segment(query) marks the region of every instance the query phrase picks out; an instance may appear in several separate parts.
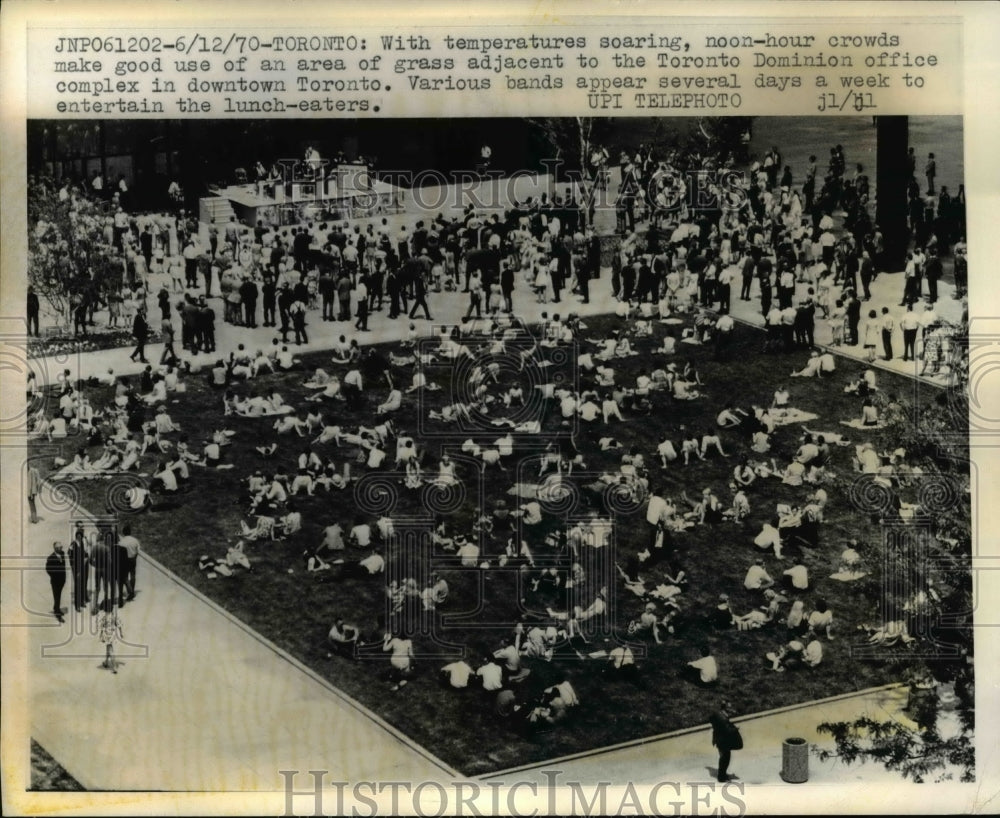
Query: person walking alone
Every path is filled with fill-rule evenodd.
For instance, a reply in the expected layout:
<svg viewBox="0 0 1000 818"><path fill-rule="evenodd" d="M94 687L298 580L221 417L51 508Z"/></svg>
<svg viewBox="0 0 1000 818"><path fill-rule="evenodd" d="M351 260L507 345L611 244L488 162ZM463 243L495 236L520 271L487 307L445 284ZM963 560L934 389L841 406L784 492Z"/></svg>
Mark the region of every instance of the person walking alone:
<svg viewBox="0 0 1000 818"><path fill-rule="evenodd" d="M413 283L414 289L414 301L411 309L409 313L409 318L415 318L415 314L418 308L422 307L427 320L432 320L426 300L426 284L423 275L418 274L415 278Z"/></svg>
<svg viewBox="0 0 1000 818"><path fill-rule="evenodd" d="M41 489L43 481L37 467L31 464L28 468L27 500L29 508L29 522L36 525L40 519L37 514L36 499Z"/></svg>
<svg viewBox="0 0 1000 818"><path fill-rule="evenodd" d="M136 346L129 358L133 361L138 360L143 363L148 363L144 353L145 345L148 339L149 329L144 310L140 309L136 315L133 324L133 336L136 342Z"/></svg>
<svg viewBox="0 0 1000 818"><path fill-rule="evenodd" d="M732 776L728 772L732 751L743 749L743 741L738 727L731 722L725 704L722 709L712 714L709 721L712 727L712 744L717 748L719 755L717 782L728 782Z"/></svg>

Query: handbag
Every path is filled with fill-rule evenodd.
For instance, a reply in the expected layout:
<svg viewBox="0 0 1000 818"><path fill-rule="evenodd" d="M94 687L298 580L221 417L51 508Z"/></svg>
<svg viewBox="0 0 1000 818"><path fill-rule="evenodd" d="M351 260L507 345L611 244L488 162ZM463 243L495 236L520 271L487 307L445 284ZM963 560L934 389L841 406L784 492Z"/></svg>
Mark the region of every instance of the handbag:
<svg viewBox="0 0 1000 818"><path fill-rule="evenodd" d="M728 721L726 727L726 740L728 745L728 749L733 750L741 750L744 746L743 739L739 727L730 721Z"/></svg>

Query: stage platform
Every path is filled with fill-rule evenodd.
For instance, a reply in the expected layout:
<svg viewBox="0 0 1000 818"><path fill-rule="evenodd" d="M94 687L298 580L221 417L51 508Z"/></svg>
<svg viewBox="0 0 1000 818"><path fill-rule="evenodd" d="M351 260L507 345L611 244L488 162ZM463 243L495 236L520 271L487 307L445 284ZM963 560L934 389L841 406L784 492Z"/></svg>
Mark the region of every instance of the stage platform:
<svg viewBox="0 0 1000 818"><path fill-rule="evenodd" d="M373 178L365 167L351 166L345 169L341 166L336 172L320 180L300 179L289 181L263 181L210 189L212 195L200 201L200 217L203 222L226 223L233 214L243 225L254 226L259 221L270 227L290 225L320 219L356 219L403 212L406 190Z"/></svg>

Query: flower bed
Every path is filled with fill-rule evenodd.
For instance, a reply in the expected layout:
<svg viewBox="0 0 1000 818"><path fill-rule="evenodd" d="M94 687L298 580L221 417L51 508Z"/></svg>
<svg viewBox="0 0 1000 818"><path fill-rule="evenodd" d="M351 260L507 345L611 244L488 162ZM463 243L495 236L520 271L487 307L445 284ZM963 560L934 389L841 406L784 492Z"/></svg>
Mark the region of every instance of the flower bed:
<svg viewBox="0 0 1000 818"><path fill-rule="evenodd" d="M26 345L28 358L36 358L62 354L99 351L109 349L134 346L135 342L130 328L104 328L88 331L86 336L75 337L71 334L62 331L47 337L33 338L29 339ZM160 334L151 332L147 344L155 344L161 340Z"/></svg>

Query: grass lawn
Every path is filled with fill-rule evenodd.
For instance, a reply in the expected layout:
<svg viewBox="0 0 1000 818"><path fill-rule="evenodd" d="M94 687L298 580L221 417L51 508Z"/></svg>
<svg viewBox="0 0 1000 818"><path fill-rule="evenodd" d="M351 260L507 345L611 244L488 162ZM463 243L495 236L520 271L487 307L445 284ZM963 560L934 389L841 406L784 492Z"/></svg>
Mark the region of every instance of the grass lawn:
<svg viewBox="0 0 1000 818"><path fill-rule="evenodd" d="M569 600L557 594L532 594L519 584L516 570L478 572L458 568L453 556L430 552L426 539L393 542L385 551L399 576L424 574L428 559L447 578L452 593L432 618L435 637L416 633L417 677L398 692L391 692L379 643L357 661L328 656L325 636L335 616L360 624L366 638L379 641L386 625L386 600L382 580L340 578L338 569L315 574L305 572L303 551L320 541L322 528L337 520L348 529L357 511L380 499L395 499L397 520L429 519L428 507L444 510L454 531L469 531L480 508L492 509L497 498L516 502L507 492L520 468L538 471L530 451L539 435L518 436L514 463L505 474L492 467L485 473L455 456L466 496L406 490L396 476L383 475L381 493L363 479L355 487L295 500L304 517L303 531L287 542L247 544L255 570L238 569L232 578L208 579L197 566L202 553L220 558L235 539L248 505L241 479L256 469L292 473L301 446L295 436L276 436L272 418L222 419L222 395L192 377L186 393L168 407L195 444L211 428L230 428L237 432L224 456L232 471L192 470L193 490L169 501L160 497L160 508L133 518L132 525L147 552L263 635L465 774L480 774L700 724L724 698L742 715L899 680L908 659L904 649L890 659L862 660L852 655L860 622L876 622L881 577L880 531L877 523L851 505L852 448L833 447L832 477L819 546L803 554L814 588L801 596L811 611L818 596L827 599L835 615L835 641L825 643L823 665L778 675L765 666L763 655L788 639L783 623L752 632L716 631L703 618L728 592L733 610L743 614L761 602L759 595L742 589L746 568L760 553L751 542L777 503L799 504L811 489L758 480L749 492L752 511L749 521L725 522L676 535L680 561L690 580L681 600L681 626L661 647L647 641L637 684L605 678L601 672L604 662L559 656L551 662L527 660L531 673L518 692L533 698L544 686L570 679L582 702L568 721L552 731L525 737L503 725L493 713L493 699L482 691L453 692L438 685L443 641L464 647L473 667L511 628L523 610L565 609ZM655 445L669 433L677 446L680 426L707 431L727 402L769 404L776 385L789 384L793 406L820 416L808 425L817 429L847 431L858 444L869 438L837 421L859 416L860 399L841 391L864 367L842 359L832 380L788 379L789 372L802 366L807 353L760 355L763 336L759 330L738 326L731 357L726 363L714 361L712 348L680 344L672 359L681 367L689 360L701 373L705 397L688 403L655 392L651 415L581 432L575 438L587 466L573 473L572 483L582 487L595 473L617 470L622 451L600 452L596 439L607 434L645 454L652 490L665 485L678 500L683 490L694 499L706 485L726 504L732 493L727 488L734 463L748 450L749 433L723 432L723 445L733 456L660 469ZM425 444L425 473L433 476L448 426L419 417L415 401L407 401L394 422ZM606 569L611 558L623 563L646 544L644 509L618 516L613 545L602 551ZM698 645L707 641L720 664L720 684L709 692L681 679L678 670L698 655ZM860 582L842 583L831 579L848 538L858 538L871 574ZM611 616L619 639L626 639L626 623L639 616L644 602L616 583L611 587ZM642 354L616 363L618 383L631 384L639 369L666 364L650 354L665 334L656 324L655 337L638 342ZM257 383L262 389L276 388L290 405L304 406L303 373L264 375ZM452 382L448 367L427 371L442 391L425 393L420 415L451 402ZM347 428L371 423L375 399L365 411L347 411L343 403L329 402L323 416ZM926 386L915 394L912 381L880 372L879 387L907 399L931 400L938 394ZM778 427L771 452L782 468L798 448L799 426ZM100 514L108 482L76 482L84 506ZM550 383L585 378L564 357L546 371ZM585 607L606 579L595 567L575 601ZM587 318L588 336L601 338L619 325L619 318ZM344 374L322 353L302 356L307 372L318 366ZM354 453L330 444L316 448L324 458L332 456L339 465ZM781 562L772 555L765 557L770 574L778 578L795 553ZM561 431L558 408L545 423L543 440ZM280 446L273 460L263 460L254 447L274 441ZM96 406L105 405L109 395L97 387L86 387ZM566 524L552 514L540 528L557 529ZM520 377L501 367L501 387ZM409 368L393 370L397 382L409 383ZM583 491L575 513L585 513L590 499ZM448 443L452 451L469 435L460 431ZM660 578L663 568L642 572L647 580ZM76 448L72 438L63 445L68 460ZM363 477L367 468L353 464L353 476ZM597 632L593 648L608 647ZM348 546L348 560L364 553ZM151 454L144 458L144 471L154 465ZM443 619L467 612L462 622ZM546 556L544 546L535 547L536 558Z"/></svg>

